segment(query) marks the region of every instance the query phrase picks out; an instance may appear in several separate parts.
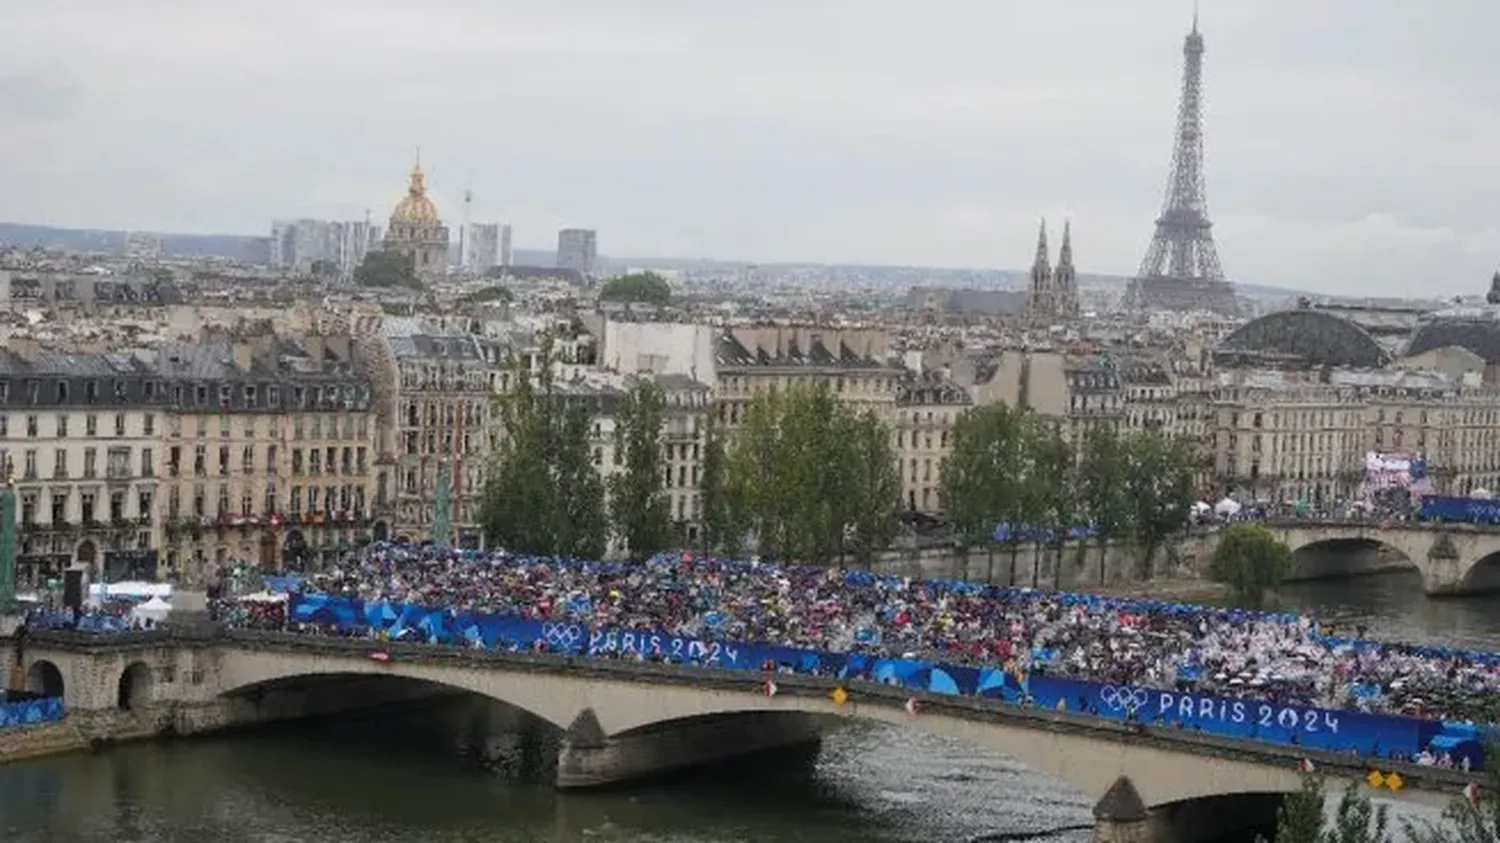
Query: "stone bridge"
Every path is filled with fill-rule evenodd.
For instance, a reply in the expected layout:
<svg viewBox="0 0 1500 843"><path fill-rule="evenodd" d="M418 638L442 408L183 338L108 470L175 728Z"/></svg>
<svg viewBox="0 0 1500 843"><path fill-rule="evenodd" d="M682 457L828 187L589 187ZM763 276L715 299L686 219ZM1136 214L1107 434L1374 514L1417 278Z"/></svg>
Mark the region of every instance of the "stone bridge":
<svg viewBox="0 0 1500 843"><path fill-rule="evenodd" d="M355 698L382 703L453 691L474 693L514 706L562 730L556 783L568 789L618 783L761 750L814 743L822 732L854 719L924 729L1016 758L1038 772L1062 779L1099 803L1095 813L1101 827L1179 843L1202 839L1192 830L1272 827L1281 795L1299 787L1298 764L1306 757L1330 776L1361 779L1371 770L1359 758L1059 712L1022 708L991 700L930 694L871 683L843 683L849 697L841 704L832 699L838 683L825 677L776 676L777 692L768 696L760 674L695 667L248 632L187 633L163 631L104 638L37 632L23 644L18 672L32 691L64 697L72 726L94 741L199 733L245 724L337 711ZM1396 796L1435 806L1459 793L1468 779L1455 772L1381 762L1382 771L1398 770L1408 783Z"/></svg>
<svg viewBox="0 0 1500 843"><path fill-rule="evenodd" d="M1297 573L1304 575L1338 576L1370 570L1375 551L1386 548L1405 558L1420 574L1428 595L1451 596L1500 589L1500 529L1479 525L1402 522L1279 520L1265 523L1292 551L1295 557L1306 559L1313 553L1327 551L1317 555L1334 560L1299 564ZM1307 564L1318 565L1318 571L1309 572ZM1340 555L1348 565L1340 564Z"/></svg>

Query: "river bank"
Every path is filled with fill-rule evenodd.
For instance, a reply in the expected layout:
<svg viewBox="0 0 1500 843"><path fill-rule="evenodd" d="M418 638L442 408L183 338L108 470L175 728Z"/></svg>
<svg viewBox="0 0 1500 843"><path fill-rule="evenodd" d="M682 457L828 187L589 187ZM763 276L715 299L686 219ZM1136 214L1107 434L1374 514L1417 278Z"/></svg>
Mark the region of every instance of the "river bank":
<svg viewBox="0 0 1500 843"><path fill-rule="evenodd" d="M26 726L11 727L0 731L0 766L22 761L81 752L89 750L93 743L76 724L64 718L64 721Z"/></svg>
<svg viewBox="0 0 1500 843"><path fill-rule="evenodd" d="M1096 593L1110 597L1152 600L1159 600L1168 602L1219 605L1229 600L1229 589L1223 584L1193 577L1173 577L1134 582L1119 582L1092 589Z"/></svg>

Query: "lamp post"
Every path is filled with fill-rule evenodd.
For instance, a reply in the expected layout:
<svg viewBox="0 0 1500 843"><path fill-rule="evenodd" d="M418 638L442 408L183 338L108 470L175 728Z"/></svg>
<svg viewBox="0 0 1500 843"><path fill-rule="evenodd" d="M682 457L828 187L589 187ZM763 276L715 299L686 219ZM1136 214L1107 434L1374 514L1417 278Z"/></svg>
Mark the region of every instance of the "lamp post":
<svg viewBox="0 0 1500 843"><path fill-rule="evenodd" d="M432 531L432 539L435 544L444 548L451 546L451 488L452 480L450 458L445 454L439 461L436 480L437 485L434 508L434 517Z"/></svg>

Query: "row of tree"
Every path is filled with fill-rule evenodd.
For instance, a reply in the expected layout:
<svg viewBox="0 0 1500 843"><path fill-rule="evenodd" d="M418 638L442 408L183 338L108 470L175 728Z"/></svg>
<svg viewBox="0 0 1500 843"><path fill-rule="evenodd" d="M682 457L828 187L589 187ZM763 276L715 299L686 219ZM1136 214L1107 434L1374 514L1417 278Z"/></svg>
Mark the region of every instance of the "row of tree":
<svg viewBox="0 0 1500 843"><path fill-rule="evenodd" d="M732 442L710 414L699 464L699 546L706 551L735 553L750 539L762 553L819 564L845 557L865 557L886 546L894 535L899 485L887 429L872 413L855 411L823 389L795 389L764 394L751 403ZM644 379L628 389L615 413L613 465L605 482L593 464L592 420L585 405L567 402L544 365L537 374L516 377L517 389L499 400L496 437L482 502L481 519L488 542L519 552L597 559L611 543L637 559L682 545L685 531L671 509L664 470L662 433L666 420L666 398L659 388Z"/></svg>
<svg viewBox="0 0 1500 843"><path fill-rule="evenodd" d="M942 465L941 497L961 541L968 547L1008 546L1013 553L1021 543L1059 544L1082 528L1101 548L1114 541L1131 542L1137 549L1141 576L1147 575L1157 551L1175 531L1180 530L1195 499L1193 477L1197 454L1189 441L1153 430L1122 432L1104 425L1089 431L1076 451L1056 423L1025 409L998 404L970 409L958 419L951 432L950 450Z"/></svg>
<svg viewBox="0 0 1500 843"><path fill-rule="evenodd" d="M753 546L760 554L817 564L866 559L890 544L898 529L901 485L889 428L871 411L837 399L827 388L795 387L761 393L747 406L731 436L710 414L699 465L699 548L733 554ZM941 497L964 545L1017 548L1022 542L1058 542L1082 524L1100 544L1127 540L1138 546L1144 569L1172 532L1181 528L1192 500L1193 449L1184 441L1154 432L1128 433L1100 430L1090 434L1077 454L1056 424L1026 410L994 405L964 412L951 431L950 451L942 465ZM638 559L683 544L684 527L672 513L664 469L662 431L666 422L666 397L650 381L637 382L623 397L615 415L613 464L605 482L593 464L592 420L586 407L565 401L544 365L537 375L516 377L517 390L500 400L493 462L487 477L482 518L489 541L522 552L580 557L600 555L611 544Z"/></svg>

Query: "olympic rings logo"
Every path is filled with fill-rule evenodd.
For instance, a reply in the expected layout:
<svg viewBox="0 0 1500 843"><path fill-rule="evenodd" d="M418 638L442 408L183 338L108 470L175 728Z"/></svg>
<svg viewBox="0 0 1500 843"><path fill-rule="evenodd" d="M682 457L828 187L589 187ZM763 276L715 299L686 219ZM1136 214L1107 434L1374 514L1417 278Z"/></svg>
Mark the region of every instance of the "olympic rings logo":
<svg viewBox="0 0 1500 843"><path fill-rule="evenodd" d="M1105 686L1099 693L1100 700L1113 711L1124 711L1141 707L1149 703L1150 693L1147 689L1139 688Z"/></svg>
<svg viewBox="0 0 1500 843"><path fill-rule="evenodd" d="M578 644L584 635L583 629L576 625L551 623L544 623L542 633L543 640L550 646L561 648L571 648Z"/></svg>

